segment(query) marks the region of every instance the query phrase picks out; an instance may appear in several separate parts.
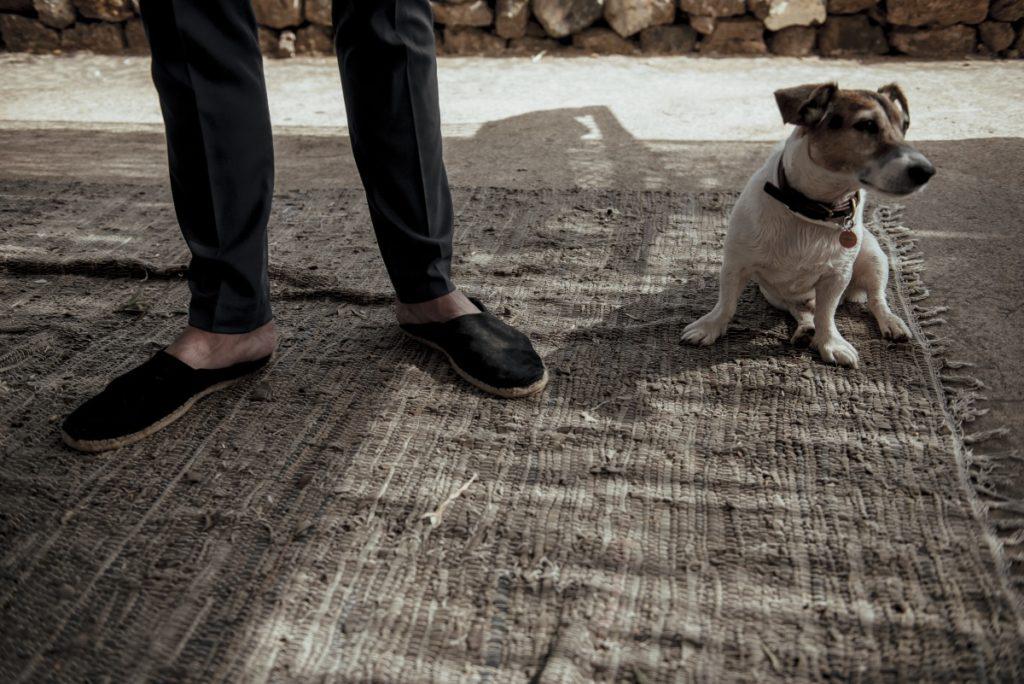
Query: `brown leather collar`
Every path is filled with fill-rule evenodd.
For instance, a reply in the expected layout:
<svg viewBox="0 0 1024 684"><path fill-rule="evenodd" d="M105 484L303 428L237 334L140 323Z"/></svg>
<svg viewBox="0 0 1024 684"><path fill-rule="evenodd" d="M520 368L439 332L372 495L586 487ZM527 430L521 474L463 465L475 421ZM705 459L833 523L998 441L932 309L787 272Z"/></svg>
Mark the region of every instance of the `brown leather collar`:
<svg viewBox="0 0 1024 684"><path fill-rule="evenodd" d="M795 213L813 221L834 223L839 227L849 224L856 211L860 194L856 192L847 198L837 203L830 204L811 199L788 184L783 165L783 161L780 155L777 173L778 185L766 182L763 188L765 192Z"/></svg>

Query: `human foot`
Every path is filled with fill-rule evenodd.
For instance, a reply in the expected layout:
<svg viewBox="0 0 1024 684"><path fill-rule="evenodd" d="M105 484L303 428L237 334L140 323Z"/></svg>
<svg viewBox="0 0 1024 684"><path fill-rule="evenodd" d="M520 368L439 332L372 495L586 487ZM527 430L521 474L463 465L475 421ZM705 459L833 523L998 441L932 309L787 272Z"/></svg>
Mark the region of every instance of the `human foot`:
<svg viewBox="0 0 1024 684"><path fill-rule="evenodd" d="M440 321L402 322L400 327L408 335L445 354L455 371L469 383L486 392L506 398L525 397L541 391L548 382L547 370L528 337L491 314L479 301L462 297L472 309L462 314L449 315Z"/></svg>
<svg viewBox="0 0 1024 684"><path fill-rule="evenodd" d="M67 417L62 427L62 437L65 443L79 451L98 452L133 444L166 427L182 416L202 397L229 386L268 364L274 348L275 332L272 322L254 331L239 335L220 335L189 328L168 348L158 352L146 362L111 381L103 391L86 401Z"/></svg>

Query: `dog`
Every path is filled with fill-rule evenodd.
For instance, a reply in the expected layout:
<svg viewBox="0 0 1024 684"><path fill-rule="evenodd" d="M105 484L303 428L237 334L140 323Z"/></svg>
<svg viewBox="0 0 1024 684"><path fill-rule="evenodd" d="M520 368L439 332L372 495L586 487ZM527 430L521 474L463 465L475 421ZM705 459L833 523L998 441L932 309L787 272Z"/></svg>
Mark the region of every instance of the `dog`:
<svg viewBox="0 0 1024 684"><path fill-rule="evenodd" d="M865 303L875 319L884 338L906 342L910 334L908 327L889 307L886 297L889 264L876 238L863 226L864 201L867 189L892 197L907 196L922 189L936 172L932 162L904 140L910 121L908 100L896 83L875 90L841 90L834 82L781 89L773 93L784 123L797 126L788 139L777 147L762 168L751 177L731 213L720 274L718 300L712 311L685 327L682 341L703 346L713 344L725 331L735 313L738 297L752 278L769 304L790 313L797 323L790 342L812 346L825 362L856 368L859 362L858 351L840 334L835 322L835 312L842 300Z"/></svg>

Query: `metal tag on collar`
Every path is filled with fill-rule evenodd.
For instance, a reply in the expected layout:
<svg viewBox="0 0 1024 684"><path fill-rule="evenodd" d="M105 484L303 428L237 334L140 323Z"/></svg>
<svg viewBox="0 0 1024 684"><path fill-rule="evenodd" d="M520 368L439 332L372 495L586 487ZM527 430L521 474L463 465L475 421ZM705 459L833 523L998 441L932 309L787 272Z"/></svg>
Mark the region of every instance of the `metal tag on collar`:
<svg viewBox="0 0 1024 684"><path fill-rule="evenodd" d="M860 196L858 191L850 200L850 214L846 217L839 235L839 242L845 248L849 249L856 246L858 239L856 234L853 229L856 219Z"/></svg>

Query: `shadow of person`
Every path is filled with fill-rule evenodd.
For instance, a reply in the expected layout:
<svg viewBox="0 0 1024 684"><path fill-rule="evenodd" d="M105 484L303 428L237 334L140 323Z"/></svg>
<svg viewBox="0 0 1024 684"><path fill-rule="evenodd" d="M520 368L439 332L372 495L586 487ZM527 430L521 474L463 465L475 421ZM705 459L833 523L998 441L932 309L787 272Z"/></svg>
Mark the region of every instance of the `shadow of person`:
<svg viewBox="0 0 1024 684"><path fill-rule="evenodd" d="M740 189L751 173L760 165L773 143L725 141L644 140L638 138L620 122L612 110L604 105L535 111L484 123L472 136L445 138L445 149L449 175L453 184L552 189L605 187L623 190L669 190L693 192Z"/></svg>

